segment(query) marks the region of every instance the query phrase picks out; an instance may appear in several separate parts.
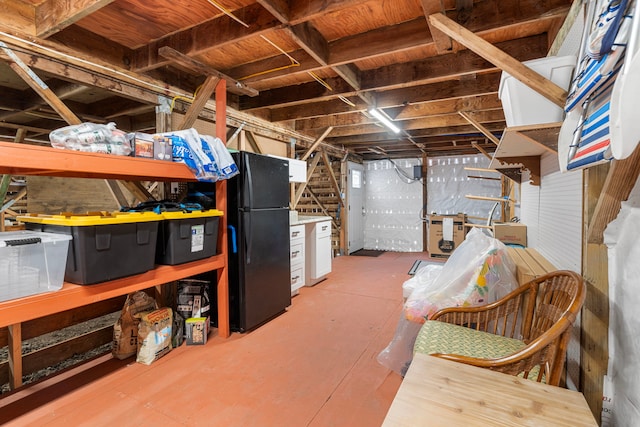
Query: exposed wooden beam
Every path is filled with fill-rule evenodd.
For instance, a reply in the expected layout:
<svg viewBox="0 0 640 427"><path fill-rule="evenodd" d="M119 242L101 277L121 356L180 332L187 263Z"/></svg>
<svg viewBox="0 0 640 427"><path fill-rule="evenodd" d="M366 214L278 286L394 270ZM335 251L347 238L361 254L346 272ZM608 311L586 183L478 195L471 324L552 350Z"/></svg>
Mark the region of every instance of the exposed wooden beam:
<svg viewBox="0 0 640 427"><path fill-rule="evenodd" d="M412 104L401 108L399 114L393 114L393 109L385 111L395 120L402 120L441 114L453 114L459 111L478 111L502 108L502 103L498 96L497 92L488 94L467 96L417 103Z"/></svg>
<svg viewBox="0 0 640 427"><path fill-rule="evenodd" d="M402 128L406 131L462 126L467 124L468 122L458 114L452 114L450 115L429 116L411 120L407 120L402 123ZM336 127L332 133L331 137L338 137L361 134L373 134L383 132L387 132L386 128L382 128L375 124L368 124L363 124L344 127ZM495 122L504 123L504 112L501 110L495 110L483 111L476 114L477 120L485 124ZM320 120L318 119L309 119L312 120Z"/></svg>
<svg viewBox="0 0 640 427"><path fill-rule="evenodd" d="M442 14L434 14L429 16L429 22L436 27L460 43L508 73L521 82L542 95L560 107L564 107L567 95L566 91L541 75L527 67L519 61L448 18Z"/></svg>
<svg viewBox="0 0 640 427"><path fill-rule="evenodd" d="M468 113L463 111L459 111L459 114L470 123L483 134L491 141L497 146L500 142L498 138L496 137L486 128L472 116Z"/></svg>
<svg viewBox="0 0 640 427"><path fill-rule="evenodd" d="M102 62L94 58L85 58L81 53L52 42L40 39L35 39L25 34L9 34L0 32L0 40L16 47L21 51L15 54L35 68L66 77L71 80L102 88L125 97L155 105L160 97L188 96L189 94L177 87L168 85L156 79ZM292 137L304 144L313 142L313 138L303 134L297 133L288 128L271 123L251 115L227 107L227 121L231 124L244 122L256 131L269 133L274 138L282 137L287 138ZM214 102L208 102L204 113L213 119L213 113L216 109ZM177 102L178 107L183 103ZM0 59L5 58L0 54Z"/></svg>
<svg viewBox="0 0 640 427"><path fill-rule="evenodd" d="M353 97L367 91L376 92L376 103L378 107L388 107L380 101L392 90L415 87L419 89L426 84L452 84L454 78L459 78L455 85L468 86L473 80L482 79L482 74L497 74L499 82L500 72L493 64L468 51L451 54L440 57L382 67L360 73L358 82L351 81L348 85L345 80L338 78L330 78L324 79L333 90L329 90L314 81L298 85L295 91L291 91L289 87L261 91L259 96L251 98L241 98L241 110L249 110L268 107L275 108L321 101L334 100L338 95ZM528 60L543 57L548 47L546 36L540 35L503 43L499 45L520 60ZM407 100L405 99L394 105L406 105ZM497 92L498 82L496 86L487 92ZM410 102L421 99L411 96ZM451 81L442 82L446 79Z"/></svg>
<svg viewBox="0 0 640 427"><path fill-rule="evenodd" d="M107 188L108 188L112 196L121 207L125 207L128 206L128 201L119 185L117 180L104 180L107 184Z"/></svg>
<svg viewBox="0 0 640 427"><path fill-rule="evenodd" d="M289 32L293 39L313 58L322 65L329 66L329 59L330 51L328 43L313 25L308 22L305 22L291 28ZM358 93L354 94L359 97L369 105L375 104L370 96L358 91L362 90L359 70L355 67L348 64L331 66L334 71L352 88Z"/></svg>
<svg viewBox="0 0 640 427"><path fill-rule="evenodd" d="M339 201L340 205L345 206L344 201L341 195L342 193L336 178L329 158L326 152L322 149L321 155L325 165L327 168L329 176L329 180L334 191Z"/></svg>
<svg viewBox="0 0 640 427"><path fill-rule="evenodd" d="M270 12L274 16L281 22L284 24L288 23L290 19L290 9L288 0L257 0L257 2Z"/></svg>
<svg viewBox="0 0 640 427"><path fill-rule="evenodd" d="M487 151L474 141L470 144L475 148L482 154L491 161L493 158ZM496 178L494 179L500 180L500 178Z"/></svg>
<svg viewBox="0 0 640 427"><path fill-rule="evenodd" d="M324 16L329 13L334 12L356 6L362 3L362 0L307 0L303 2L289 2L290 6L291 24L293 25L312 20L319 17Z"/></svg>
<svg viewBox="0 0 640 427"><path fill-rule="evenodd" d="M444 13L445 11L442 0L421 0L422 9L429 25L429 29L439 54L444 54L453 50L452 42L449 36L448 36L431 24L428 19L429 16L435 13Z"/></svg>
<svg viewBox="0 0 640 427"><path fill-rule="evenodd" d="M229 92L235 93L241 95L256 96L259 92L251 87L228 76L199 61L195 60L184 54L168 46L164 46L159 49L158 54L162 57L168 59L176 65L185 69L193 74L211 76L226 80Z"/></svg>
<svg viewBox="0 0 640 427"><path fill-rule="evenodd" d="M437 52L434 42L430 34L427 22L423 17L414 20L376 29L368 32L343 38L329 42L329 65L333 66L351 63L417 48L421 48L435 56ZM559 20L563 20L567 11L566 5L557 0L558 8L541 18L536 5L539 0L525 0L514 4L502 2L498 5L493 1L486 1L476 4L469 25L469 30L496 44L506 40L506 35L516 32L522 37L542 35ZM263 82L299 73L304 73L321 68L317 62L303 50L289 52L300 63L296 66L275 70L273 69L288 65L289 61L281 55L242 65L225 71L230 75L239 77L254 76L242 81L250 82L259 80ZM265 70L274 70L266 74L260 73ZM494 13L497 8L500 13Z"/></svg>
<svg viewBox="0 0 640 427"><path fill-rule="evenodd" d="M191 128L198 118L207 102L215 91L217 84L220 80L218 76L209 75L206 79L186 113L177 129L184 129Z"/></svg>
<svg viewBox="0 0 640 427"><path fill-rule="evenodd" d="M146 71L169 64L168 60L159 56L157 51L164 46L171 47L186 55L193 56L200 55L210 50L219 48L264 34L275 29L282 28L283 24L268 11L258 4L253 4L233 12L237 16L242 17L242 21L250 25L245 27L226 15L205 22L201 24L156 40L146 46L136 50L132 58L132 69L136 71Z"/></svg>
<svg viewBox="0 0 640 427"><path fill-rule="evenodd" d="M305 161L317 148L325 138L334 128L330 126L322 133L322 135L321 136L317 138L307 150L301 158L301 160ZM311 175L306 175L309 176Z"/></svg>
<svg viewBox="0 0 640 427"><path fill-rule="evenodd" d="M35 73L10 49L7 46L4 42L0 42L0 47L5 54L10 58L9 66L39 95L66 121L70 124L80 124L81 120L67 107Z"/></svg>
<svg viewBox="0 0 640 427"><path fill-rule="evenodd" d="M35 16L36 36L46 38L65 28L114 1L115 0L81 0L67 1L47 0L35 6Z"/></svg>

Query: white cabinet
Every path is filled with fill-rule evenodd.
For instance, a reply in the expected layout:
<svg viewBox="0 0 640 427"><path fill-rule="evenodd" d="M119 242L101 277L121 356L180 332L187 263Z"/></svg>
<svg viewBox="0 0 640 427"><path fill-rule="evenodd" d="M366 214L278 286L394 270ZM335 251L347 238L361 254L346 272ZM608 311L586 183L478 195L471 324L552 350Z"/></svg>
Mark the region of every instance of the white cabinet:
<svg viewBox="0 0 640 427"><path fill-rule="evenodd" d="M302 183L307 181L307 166L306 161L294 159L289 159L289 182L298 182Z"/></svg>
<svg viewBox="0 0 640 427"><path fill-rule="evenodd" d="M291 291L292 295L297 294L299 288L305 285L305 225L294 225L290 227L290 253L291 275Z"/></svg>
<svg viewBox="0 0 640 427"><path fill-rule="evenodd" d="M331 271L332 265L331 234L331 220L326 220L307 224L306 237L306 250L307 268L305 282L307 286L313 285L324 279Z"/></svg>
<svg viewBox="0 0 640 427"><path fill-rule="evenodd" d="M306 161L300 160L279 156L272 155L268 156L274 157L285 160L289 161L289 182L307 182L307 165Z"/></svg>

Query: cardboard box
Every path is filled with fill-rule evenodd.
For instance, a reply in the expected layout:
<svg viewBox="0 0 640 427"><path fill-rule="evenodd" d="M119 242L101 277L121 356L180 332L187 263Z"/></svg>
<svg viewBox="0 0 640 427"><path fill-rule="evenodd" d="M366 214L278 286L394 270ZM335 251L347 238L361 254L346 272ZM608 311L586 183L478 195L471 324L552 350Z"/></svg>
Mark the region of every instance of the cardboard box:
<svg viewBox="0 0 640 427"><path fill-rule="evenodd" d="M157 160L172 161L172 143L170 139L159 135L137 132L132 135L132 143L135 157L152 158Z"/></svg>
<svg viewBox="0 0 640 427"><path fill-rule="evenodd" d="M430 257L437 258L448 258L459 245L464 241L466 234L466 229L465 225L466 219L466 215L462 213L455 215L430 215L428 226L428 249Z"/></svg>
<svg viewBox="0 0 640 427"><path fill-rule="evenodd" d="M209 317L198 317L196 318L189 318L185 320L186 345L202 345L206 344L207 339L209 331Z"/></svg>
<svg viewBox="0 0 640 427"><path fill-rule="evenodd" d="M526 247L527 245L527 229L526 225L519 223L515 223L497 223L493 225L494 237L506 244L520 245Z"/></svg>

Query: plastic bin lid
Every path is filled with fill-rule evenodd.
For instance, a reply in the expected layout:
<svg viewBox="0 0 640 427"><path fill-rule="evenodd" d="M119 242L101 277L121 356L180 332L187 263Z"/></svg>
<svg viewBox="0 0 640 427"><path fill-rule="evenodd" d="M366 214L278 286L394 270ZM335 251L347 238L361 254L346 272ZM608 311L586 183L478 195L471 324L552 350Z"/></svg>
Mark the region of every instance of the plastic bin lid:
<svg viewBox="0 0 640 427"><path fill-rule="evenodd" d="M33 244L41 242L44 243L54 243L64 241L68 241L72 239L72 236L67 234L61 234L44 232L27 230L18 230L20 231L0 232L0 247L15 246Z"/></svg>
<svg viewBox="0 0 640 427"><path fill-rule="evenodd" d="M35 214L30 214L16 217L19 221L33 223L64 226L89 226L102 225L121 224L139 222L144 222L159 221L163 219L162 215L151 212L91 212L87 214L61 214L57 215Z"/></svg>
<svg viewBox="0 0 640 427"><path fill-rule="evenodd" d="M181 211L170 211L162 212L161 215L166 219L172 220L183 219L196 218L205 217L222 216L223 212L216 209L209 209L211 210L197 211L191 211L187 212Z"/></svg>

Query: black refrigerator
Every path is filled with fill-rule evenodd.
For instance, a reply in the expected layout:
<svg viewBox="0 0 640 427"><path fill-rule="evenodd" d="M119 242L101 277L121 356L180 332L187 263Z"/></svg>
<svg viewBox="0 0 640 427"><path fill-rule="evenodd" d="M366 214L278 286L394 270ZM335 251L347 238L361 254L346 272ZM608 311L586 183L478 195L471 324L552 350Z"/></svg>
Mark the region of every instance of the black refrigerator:
<svg viewBox="0 0 640 427"><path fill-rule="evenodd" d="M283 312L291 303L289 223L289 182L288 161L276 158L242 151L232 154L240 173L227 182L227 215L230 241L228 250L229 310L231 330L243 332L253 329Z"/></svg>

